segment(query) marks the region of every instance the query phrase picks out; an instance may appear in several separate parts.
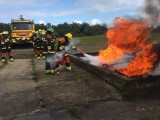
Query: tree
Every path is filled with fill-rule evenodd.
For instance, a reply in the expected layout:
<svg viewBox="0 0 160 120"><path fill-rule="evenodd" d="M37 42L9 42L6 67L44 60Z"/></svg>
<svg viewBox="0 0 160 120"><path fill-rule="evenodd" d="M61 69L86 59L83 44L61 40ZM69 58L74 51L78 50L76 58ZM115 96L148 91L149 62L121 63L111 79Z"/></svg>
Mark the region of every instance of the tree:
<svg viewBox="0 0 160 120"><path fill-rule="evenodd" d="M10 26L10 24L8 23L0 23L0 32L6 31L10 32L11 31Z"/></svg>
<svg viewBox="0 0 160 120"><path fill-rule="evenodd" d="M55 25L50 24L52 23L47 23L46 25L44 24L35 24L36 31L37 30L41 29L48 30L46 29L50 27L54 28L56 36L58 37L62 37L67 33L69 32L73 34L74 37L90 36L96 35L103 34L105 33L107 29L107 25L106 24L100 25L99 24L92 26L87 23L85 23L85 22L81 24L77 23L74 22L70 24L65 22L66 23ZM0 32L7 31L11 32L10 31L10 24L6 23L0 23Z"/></svg>

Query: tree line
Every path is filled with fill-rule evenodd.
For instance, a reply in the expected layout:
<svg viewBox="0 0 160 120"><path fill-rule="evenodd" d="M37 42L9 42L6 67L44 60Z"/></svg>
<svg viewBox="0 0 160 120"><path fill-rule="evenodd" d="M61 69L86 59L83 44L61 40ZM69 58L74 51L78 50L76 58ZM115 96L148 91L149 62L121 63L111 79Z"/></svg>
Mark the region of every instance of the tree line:
<svg viewBox="0 0 160 120"><path fill-rule="evenodd" d="M101 24L94 25L92 26L87 23L81 23L83 24L75 23L70 23L72 24L65 23L56 25L52 25L49 23L45 24L47 25L41 24L36 24L36 30L41 29L47 29L49 27L53 27L55 31L56 36L60 37L65 36L63 35L69 32L73 34L73 36L79 37L86 36L91 36L98 35L106 33L107 27L107 25L106 24L100 25Z"/></svg>
<svg viewBox="0 0 160 120"><path fill-rule="evenodd" d="M61 37L65 34L69 32L73 34L73 36L78 37L87 36L91 36L98 35L106 33L106 32L108 28L109 27L105 24L89 25L90 24L83 22L85 23L80 24L78 23L74 23L74 22L70 24L69 23L65 23L56 25L52 25L51 23L43 24L35 24L35 29L37 30L42 29L47 30L48 27L53 27L55 31L55 33L57 37ZM7 31L11 32L10 24L8 23L0 23L0 32Z"/></svg>

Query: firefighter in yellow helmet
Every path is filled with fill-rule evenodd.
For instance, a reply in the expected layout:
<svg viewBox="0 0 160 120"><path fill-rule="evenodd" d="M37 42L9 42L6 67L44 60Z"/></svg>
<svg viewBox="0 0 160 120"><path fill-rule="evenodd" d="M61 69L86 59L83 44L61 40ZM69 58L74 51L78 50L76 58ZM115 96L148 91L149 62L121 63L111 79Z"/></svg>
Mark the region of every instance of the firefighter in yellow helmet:
<svg viewBox="0 0 160 120"><path fill-rule="evenodd" d="M42 32L41 28L40 30L39 28L38 32Z"/></svg>
<svg viewBox="0 0 160 120"><path fill-rule="evenodd" d="M38 31L36 31L33 33L32 40L32 45L33 43L35 57L37 57L37 48L36 41L38 37Z"/></svg>
<svg viewBox="0 0 160 120"><path fill-rule="evenodd" d="M64 64L65 61L65 63L68 71L69 69L69 72L72 68L71 69L69 54L68 53L70 49L76 49L75 46L74 47L71 43L72 38L72 34L70 33L66 33L68 34L65 34L64 38L60 39L58 42L57 52L62 52L63 54L62 58L59 62L58 60L57 67L58 69L59 65L60 64Z"/></svg>
<svg viewBox="0 0 160 120"><path fill-rule="evenodd" d="M68 33L64 35L69 38L71 41L72 37L72 34L71 33Z"/></svg>
<svg viewBox="0 0 160 120"><path fill-rule="evenodd" d="M2 47L1 43L3 39L2 34L1 32L0 34L0 53L2 51Z"/></svg>
<svg viewBox="0 0 160 120"><path fill-rule="evenodd" d="M0 61L5 62L6 62L6 54L8 54L10 62L11 62L15 61L13 59L13 55L11 51L11 43L10 39L8 35L8 31L4 31L2 34L1 39L1 46L2 52L1 57L2 55L2 60Z"/></svg>
<svg viewBox="0 0 160 120"><path fill-rule="evenodd" d="M46 54L47 54L46 50L47 51L46 41L45 37L46 31L44 30L42 30L41 35L41 37L43 44L42 57L44 59Z"/></svg>
<svg viewBox="0 0 160 120"><path fill-rule="evenodd" d="M43 51L43 41L41 37L41 35L42 35L40 31L37 32L36 43L35 41L36 47L36 58L39 59L42 57Z"/></svg>

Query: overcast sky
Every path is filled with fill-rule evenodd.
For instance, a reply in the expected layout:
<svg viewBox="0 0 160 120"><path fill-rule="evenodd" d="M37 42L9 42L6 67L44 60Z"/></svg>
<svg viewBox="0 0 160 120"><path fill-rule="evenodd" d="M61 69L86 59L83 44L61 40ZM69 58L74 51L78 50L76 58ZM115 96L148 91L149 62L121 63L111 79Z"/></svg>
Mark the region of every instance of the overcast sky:
<svg viewBox="0 0 160 120"><path fill-rule="evenodd" d="M79 23L83 22L87 22L91 24L102 23L109 23L116 17L120 17L128 15L134 15L141 14L141 9L143 5L144 0L0 0L0 22L6 23L10 23L11 19L16 19L20 16L18 15L22 15L27 19L33 19L35 23L39 23L43 22L46 23L48 22L55 25L58 24L66 22L70 23L75 22L79 22Z"/></svg>

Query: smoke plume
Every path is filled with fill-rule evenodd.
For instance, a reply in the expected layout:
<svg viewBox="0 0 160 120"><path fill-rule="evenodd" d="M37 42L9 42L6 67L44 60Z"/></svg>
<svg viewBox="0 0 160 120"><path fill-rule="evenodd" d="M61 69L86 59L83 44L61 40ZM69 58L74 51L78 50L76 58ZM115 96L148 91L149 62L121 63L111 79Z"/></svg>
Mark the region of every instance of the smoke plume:
<svg viewBox="0 0 160 120"><path fill-rule="evenodd" d="M159 26L160 24L160 0L145 0L145 5L144 9L147 14L148 16L149 14L149 19L151 20L151 24L157 26Z"/></svg>
<svg viewBox="0 0 160 120"><path fill-rule="evenodd" d="M102 64L98 56L93 56L88 54L84 54L85 57L81 58L87 61L91 64L97 66L102 66Z"/></svg>

